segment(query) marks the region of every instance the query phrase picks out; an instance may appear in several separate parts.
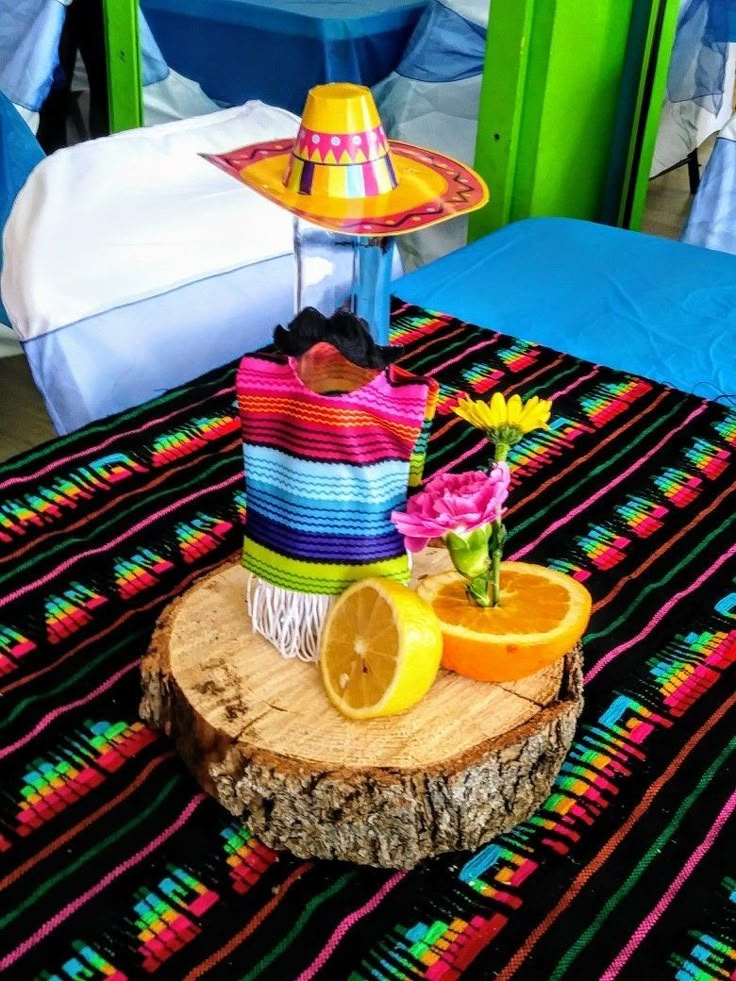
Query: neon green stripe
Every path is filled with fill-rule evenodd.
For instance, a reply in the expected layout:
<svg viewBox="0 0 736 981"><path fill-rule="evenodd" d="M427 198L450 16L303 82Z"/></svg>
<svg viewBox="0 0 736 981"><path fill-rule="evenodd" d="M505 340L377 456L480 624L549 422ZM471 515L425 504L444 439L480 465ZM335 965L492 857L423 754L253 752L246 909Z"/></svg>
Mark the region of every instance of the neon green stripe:
<svg viewBox="0 0 736 981"><path fill-rule="evenodd" d="M716 774L728 759L736 748L736 738L733 738L705 773L689 796L683 801L670 822L657 838L621 886L607 901L591 924L570 947L567 953L559 962L550 977L550 981L556 981L564 976L571 964L584 949L623 899L628 895L654 859L658 857L664 846L678 829L688 812L701 796Z"/></svg>
<svg viewBox="0 0 736 981"><path fill-rule="evenodd" d="M585 641L587 642L604 637L630 618L631 614L650 593L669 582L676 574L691 562L715 538L736 519L736 512L725 519L719 527L714 530L700 542L693 550L686 553L681 561L675 566L661 579L656 582L651 582L637 593L636 597L630 602L623 613L603 631L585 635Z"/></svg>
<svg viewBox="0 0 736 981"><path fill-rule="evenodd" d="M407 583L410 578L408 559L406 555L386 560L360 564L316 563L285 557L247 538L244 543L242 563L248 570L263 579L282 588L297 592L318 593L325 595L337 595L357 579L377 576Z"/></svg>
<svg viewBox="0 0 736 981"><path fill-rule="evenodd" d="M129 822L117 831L104 839L97 845L89 849L75 861L52 877L44 881L34 892L27 896L12 910L0 919L0 930L8 925L61 881L72 876L76 871L90 860L98 856L101 852L147 819L170 793L175 784L179 783L181 778L175 775L161 791L150 806L142 811Z"/></svg>
<svg viewBox="0 0 736 981"><path fill-rule="evenodd" d="M15 706L0 722L0 730L10 724L25 708L34 703L61 693L87 674L95 670L99 664L109 657L116 654L123 647L136 637L142 638L150 634L150 629L144 632L138 630L111 647L105 646L103 653L85 663L83 667L76 673L70 676L61 684L55 688L45 690L40 694L28 697L18 702Z"/></svg>
<svg viewBox="0 0 736 981"><path fill-rule="evenodd" d="M303 911L288 934L257 963L240 981L250 981L258 976L276 959L288 948L306 924L316 909L342 889L350 881L356 877L356 871L344 875L324 891L311 899L305 906Z"/></svg>

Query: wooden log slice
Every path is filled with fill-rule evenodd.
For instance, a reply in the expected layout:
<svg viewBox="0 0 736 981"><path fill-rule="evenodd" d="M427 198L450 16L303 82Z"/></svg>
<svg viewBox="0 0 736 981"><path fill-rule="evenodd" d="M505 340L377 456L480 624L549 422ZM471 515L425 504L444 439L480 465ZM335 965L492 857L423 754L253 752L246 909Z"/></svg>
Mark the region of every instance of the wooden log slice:
<svg viewBox="0 0 736 981"><path fill-rule="evenodd" d="M163 612L142 665L142 718L167 732L201 786L272 848L286 848L298 856L338 859L385 867L410 867L426 857L453 850L474 849L528 817L545 799L572 740L582 701L581 654L579 648L538 674L514 683L482 684L442 670L427 697L402 716L358 722L345 719L325 697L316 664L283 659L267 641L251 632L245 601L245 572L235 559L200 580ZM448 568L447 552L435 548L419 555L416 576Z"/></svg>

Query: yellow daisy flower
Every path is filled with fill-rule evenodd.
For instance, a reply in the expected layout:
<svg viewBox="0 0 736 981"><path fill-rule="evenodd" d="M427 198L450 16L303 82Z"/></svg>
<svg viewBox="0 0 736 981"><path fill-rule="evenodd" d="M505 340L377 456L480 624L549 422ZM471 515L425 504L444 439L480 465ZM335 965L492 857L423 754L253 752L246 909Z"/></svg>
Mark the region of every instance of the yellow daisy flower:
<svg viewBox="0 0 736 981"><path fill-rule="evenodd" d="M539 428L546 428L551 414L551 401L534 396L525 402L516 393L507 400L500 392L494 392L489 402L474 400L465 395L453 409L455 413L475 427L484 431L489 439L495 444L497 450L496 459L505 459L508 448L521 440L525 434Z"/></svg>
<svg viewBox="0 0 736 981"><path fill-rule="evenodd" d="M481 400L473 401L469 397L465 396L462 401L453 406L453 412L476 428L486 431L495 428L494 415L489 405Z"/></svg>
<svg viewBox="0 0 736 981"><path fill-rule="evenodd" d="M547 428L551 413L551 401L542 399L536 396L532 396L523 406L519 420L519 426L525 434L537 428Z"/></svg>

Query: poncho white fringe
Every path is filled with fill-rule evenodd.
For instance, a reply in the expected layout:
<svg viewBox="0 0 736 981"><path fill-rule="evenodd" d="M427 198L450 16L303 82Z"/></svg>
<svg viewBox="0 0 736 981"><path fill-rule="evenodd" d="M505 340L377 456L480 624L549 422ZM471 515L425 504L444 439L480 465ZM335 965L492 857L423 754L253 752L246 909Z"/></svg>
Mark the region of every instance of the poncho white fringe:
<svg viewBox="0 0 736 981"><path fill-rule="evenodd" d="M277 587L250 573L248 577L246 592L248 608L253 630L271 642L285 659L298 658L305 661L318 661L322 628L334 598L327 595L302 593Z"/></svg>

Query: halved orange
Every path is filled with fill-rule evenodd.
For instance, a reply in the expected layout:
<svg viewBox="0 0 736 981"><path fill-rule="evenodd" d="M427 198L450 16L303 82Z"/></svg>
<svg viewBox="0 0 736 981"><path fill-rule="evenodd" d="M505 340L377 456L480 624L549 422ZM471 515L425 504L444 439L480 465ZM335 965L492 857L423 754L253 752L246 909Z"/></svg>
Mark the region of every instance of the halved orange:
<svg viewBox="0 0 736 981"><path fill-rule="evenodd" d="M442 636L439 622L429 607L414 591L399 583L387 579L369 578L355 583L340 595L327 618L321 639L320 668L326 693L337 709L351 719L365 719L395 714L410 708L427 693L439 670L442 651Z"/></svg>
<svg viewBox="0 0 736 981"><path fill-rule="evenodd" d="M520 562L502 562L500 568L501 597L499 606L483 608L471 604L466 594L465 581L454 570L420 579L417 592L432 608L440 621L443 638L442 666L467 677L484 681L511 681L533 674L571 650L583 635L590 617L591 597L585 587L571 577L542 566Z"/></svg>

